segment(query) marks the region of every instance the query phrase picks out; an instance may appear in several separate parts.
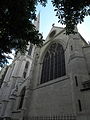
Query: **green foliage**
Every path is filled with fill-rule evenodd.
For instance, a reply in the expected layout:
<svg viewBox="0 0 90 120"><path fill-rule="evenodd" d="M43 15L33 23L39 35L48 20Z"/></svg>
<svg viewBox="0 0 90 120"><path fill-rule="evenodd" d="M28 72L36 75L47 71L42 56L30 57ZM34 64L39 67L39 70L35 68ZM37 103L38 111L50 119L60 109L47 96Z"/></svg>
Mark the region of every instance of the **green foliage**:
<svg viewBox="0 0 90 120"><path fill-rule="evenodd" d="M75 24L76 26L78 23L82 23L84 20L85 16L86 16L90 15L90 0L52 0L53 6L55 7L56 15L57 17L58 15L59 21L60 23L66 25L66 34L69 34L74 33Z"/></svg>
<svg viewBox="0 0 90 120"><path fill-rule="evenodd" d="M42 43L42 37L39 37L40 35L38 31L36 31L35 27L32 23L32 20L36 19L36 13L35 15L36 10L36 6L38 3L38 2L43 6L45 6L46 2L46 0L0 0L0 66L2 66L9 61L6 60L10 57L7 56L5 55L12 52L12 48L13 49L17 51L19 50L21 51L25 51L26 49L26 47L29 41L33 43L33 44L37 44Z"/></svg>
<svg viewBox="0 0 90 120"><path fill-rule="evenodd" d="M23 52L26 50L28 42L30 41L31 42L34 44L41 45L42 43L42 36L38 33L40 32L36 31L35 27L32 23L32 20L36 19L36 13L35 15L36 10L36 6L39 2L42 6L45 6L47 1L48 0L0 0L0 66L2 66L9 61L7 61L8 57L10 59L6 54L11 53L13 49L16 51L20 50L19 51ZM90 0L52 0L52 3L55 8L56 14L57 17L58 15L59 21L60 23L66 25L66 34L76 33L74 31L74 29L76 24L81 23L84 21L84 17L90 15Z"/></svg>

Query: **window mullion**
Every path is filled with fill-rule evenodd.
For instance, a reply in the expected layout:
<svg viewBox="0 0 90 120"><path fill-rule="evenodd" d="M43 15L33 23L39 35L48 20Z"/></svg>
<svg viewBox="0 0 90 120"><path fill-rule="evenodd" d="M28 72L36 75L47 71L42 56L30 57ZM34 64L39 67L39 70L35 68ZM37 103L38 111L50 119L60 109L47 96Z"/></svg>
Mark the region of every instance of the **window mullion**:
<svg viewBox="0 0 90 120"><path fill-rule="evenodd" d="M44 81L44 77L45 65L45 61L43 61L42 68L42 72L41 79L41 83L45 82Z"/></svg>
<svg viewBox="0 0 90 120"><path fill-rule="evenodd" d="M49 49L44 58L44 61L42 66L41 83L43 83L54 79L65 75L66 74L65 67L65 60L64 51L62 45L58 44L59 43L55 44L55 43L51 45Z"/></svg>

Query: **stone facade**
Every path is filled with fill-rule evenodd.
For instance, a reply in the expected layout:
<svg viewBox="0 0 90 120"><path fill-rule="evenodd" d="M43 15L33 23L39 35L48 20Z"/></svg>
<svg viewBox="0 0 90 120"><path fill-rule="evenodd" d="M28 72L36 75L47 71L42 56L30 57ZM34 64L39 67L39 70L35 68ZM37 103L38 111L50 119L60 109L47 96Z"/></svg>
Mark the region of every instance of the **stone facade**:
<svg viewBox="0 0 90 120"><path fill-rule="evenodd" d="M63 28L53 26L45 41L45 42L42 47L38 48L40 47L33 46L31 54L28 54L28 52L24 55L18 55L13 62L9 67L0 90L0 118L3 119L24 120L90 120L90 66L90 47L78 32L76 28L77 34L73 35L65 35L65 29ZM52 80L50 79L46 82L45 80L41 83L43 67L43 62L46 54L50 47L53 43L60 44L62 47L64 52L65 62L65 74Z"/></svg>

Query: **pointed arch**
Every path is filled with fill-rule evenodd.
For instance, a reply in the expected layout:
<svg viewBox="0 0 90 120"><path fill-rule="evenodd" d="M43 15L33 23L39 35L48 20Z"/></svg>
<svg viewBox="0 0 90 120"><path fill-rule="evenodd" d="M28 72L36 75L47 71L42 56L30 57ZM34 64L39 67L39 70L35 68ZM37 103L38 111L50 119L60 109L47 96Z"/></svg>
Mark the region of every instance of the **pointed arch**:
<svg viewBox="0 0 90 120"><path fill-rule="evenodd" d="M65 63L65 59L64 50L62 45L58 43L54 43L50 45L46 53L45 54L43 61L42 67L41 80L40 84L41 82L41 84L46 82L57 78L60 77L64 76L66 74Z"/></svg>

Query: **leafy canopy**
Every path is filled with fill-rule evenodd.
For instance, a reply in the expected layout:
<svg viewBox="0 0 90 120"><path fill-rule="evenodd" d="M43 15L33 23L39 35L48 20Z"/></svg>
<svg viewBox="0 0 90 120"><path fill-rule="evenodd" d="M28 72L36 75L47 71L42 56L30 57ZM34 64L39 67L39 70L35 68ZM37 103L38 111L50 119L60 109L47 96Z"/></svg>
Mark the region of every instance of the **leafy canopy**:
<svg viewBox="0 0 90 120"><path fill-rule="evenodd" d="M74 33L74 29L75 27L78 23L82 23L84 20L85 16L86 16L90 15L90 0L52 0L53 6L56 8L54 9L56 12L56 16L58 16L59 20L60 23L66 25L66 34L69 34Z"/></svg>
<svg viewBox="0 0 90 120"><path fill-rule="evenodd" d="M21 50L19 51L24 51L27 47L27 45L29 41L35 44L39 45L39 43L42 43L42 37L39 37L40 35L38 31L36 31L35 26L31 23L33 22L31 21L36 19L36 13L35 15L36 10L36 6L38 3L38 2L43 6L45 6L46 2L46 0L0 0L0 66L2 66L9 61L7 61L7 58L10 58L7 54L12 52L12 48L13 49L16 51Z"/></svg>
<svg viewBox="0 0 90 120"><path fill-rule="evenodd" d="M0 66L2 66L7 62L7 58L10 58L5 54L11 53L13 48L16 51L21 50L19 51L23 51L28 47L26 47L29 41L35 44L39 45L39 43L42 43L42 37L40 37L40 35L38 31L36 31L35 27L32 23L32 20L36 19L36 13L35 15L36 10L36 6L39 2L42 6L45 6L47 2L47 0L0 0ZM84 21L84 17L88 15L90 15L90 0L52 0L52 3L55 9L54 9L56 12L56 16L58 16L59 20L60 23L66 25L66 34L69 34L74 33L74 28L78 23L82 23Z"/></svg>

